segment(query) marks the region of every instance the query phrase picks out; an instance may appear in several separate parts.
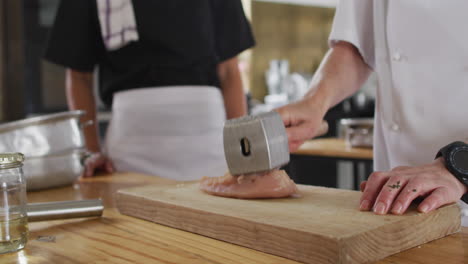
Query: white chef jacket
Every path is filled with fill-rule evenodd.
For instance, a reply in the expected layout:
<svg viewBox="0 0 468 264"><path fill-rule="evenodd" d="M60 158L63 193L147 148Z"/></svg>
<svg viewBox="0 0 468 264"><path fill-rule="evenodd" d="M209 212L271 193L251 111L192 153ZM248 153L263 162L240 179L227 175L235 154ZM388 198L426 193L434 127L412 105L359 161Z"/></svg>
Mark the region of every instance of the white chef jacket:
<svg viewBox="0 0 468 264"><path fill-rule="evenodd" d="M468 24L468 0L452 0L448 1L434 0L340 0L337 8L330 40L331 46L338 41L346 41L356 46L367 64L377 73L379 86L377 90L374 135L374 170L386 171L398 166L406 165L411 166L426 164L432 161L440 148L456 140L466 141L468 137L468 32L466 28Z"/></svg>

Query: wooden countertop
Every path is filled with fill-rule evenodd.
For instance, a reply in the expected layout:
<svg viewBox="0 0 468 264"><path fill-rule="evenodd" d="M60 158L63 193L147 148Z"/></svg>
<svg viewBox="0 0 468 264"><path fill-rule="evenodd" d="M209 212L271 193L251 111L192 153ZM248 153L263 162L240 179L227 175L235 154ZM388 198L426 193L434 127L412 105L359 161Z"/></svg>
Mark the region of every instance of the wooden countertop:
<svg viewBox="0 0 468 264"><path fill-rule="evenodd" d="M257 251L220 241L138 219L122 215L115 209L113 195L117 189L141 185L170 183L174 181L142 175L120 173L109 176L104 176L83 180L73 186L57 189L28 193L29 202L38 202L103 198L106 207L103 217L91 219L75 219L30 223L30 240L24 250L0 256L0 263L118 263L217 263L221 264L230 263L260 264L275 263L293 264L297 262ZM450 236L395 255L378 262L382 264L399 263L468 263L468 228L463 228L461 232Z"/></svg>
<svg viewBox="0 0 468 264"><path fill-rule="evenodd" d="M293 152L293 154L307 155L316 156L337 158L352 159L356 159L373 160L373 154L372 149L368 148L354 148L347 146L344 139L338 138L320 138L306 141L297 151Z"/></svg>

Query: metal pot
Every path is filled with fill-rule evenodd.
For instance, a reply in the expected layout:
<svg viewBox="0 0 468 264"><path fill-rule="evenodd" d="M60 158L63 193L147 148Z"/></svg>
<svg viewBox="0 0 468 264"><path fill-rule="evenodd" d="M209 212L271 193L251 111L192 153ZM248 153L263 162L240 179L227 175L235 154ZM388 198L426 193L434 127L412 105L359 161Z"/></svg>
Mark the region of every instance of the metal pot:
<svg viewBox="0 0 468 264"><path fill-rule="evenodd" d="M349 119L342 119L340 122L341 128L343 132L347 145L351 147L362 147L373 148L373 132L374 120L371 118L351 118Z"/></svg>
<svg viewBox="0 0 468 264"><path fill-rule="evenodd" d="M64 153L39 157L31 157L24 160L23 171L26 178L27 190L36 190L57 187L63 186L71 184L82 174L83 168L82 161L87 153L84 149L76 149Z"/></svg>
<svg viewBox="0 0 468 264"><path fill-rule="evenodd" d="M27 158L38 157L43 157L47 155L55 154L70 150L83 148L85 144L79 119L84 113L83 111L70 111L40 116L21 120L7 123L0 125L0 153L11 152L22 152Z"/></svg>
<svg viewBox="0 0 468 264"><path fill-rule="evenodd" d="M85 113L82 111L69 111L30 118L7 123L0 125L0 153L5 152L22 152L25 156L25 161L23 166L23 170L27 181L27 190L36 190L67 185L72 183L81 175L83 168L81 160L86 153L84 139L82 131L83 124L80 124L79 118Z"/></svg>

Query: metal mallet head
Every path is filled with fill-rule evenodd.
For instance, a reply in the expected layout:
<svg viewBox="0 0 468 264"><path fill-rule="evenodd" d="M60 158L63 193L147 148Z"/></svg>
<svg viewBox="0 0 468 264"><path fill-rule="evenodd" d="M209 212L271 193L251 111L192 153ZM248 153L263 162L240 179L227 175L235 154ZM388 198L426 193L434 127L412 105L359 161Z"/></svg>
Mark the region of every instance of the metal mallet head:
<svg viewBox="0 0 468 264"><path fill-rule="evenodd" d="M289 153L288 140L285 127L281 118L277 112L272 111L254 116L248 116L236 119L228 120L225 124L223 134L225 156L229 170L232 175L236 175L268 171L282 166L288 163L290 158Z"/></svg>

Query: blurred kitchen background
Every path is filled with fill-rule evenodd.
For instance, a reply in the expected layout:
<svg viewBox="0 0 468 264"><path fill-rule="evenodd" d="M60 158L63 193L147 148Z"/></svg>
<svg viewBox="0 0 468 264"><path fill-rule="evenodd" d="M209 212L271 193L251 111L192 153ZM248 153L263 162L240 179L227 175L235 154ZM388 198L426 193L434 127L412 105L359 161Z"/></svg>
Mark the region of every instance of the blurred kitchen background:
<svg viewBox="0 0 468 264"><path fill-rule="evenodd" d="M332 24L335 10L336 0L243 0L245 11L251 21L257 44L255 48L241 54L239 66L241 70L251 113L257 113L269 110L299 99L307 90L310 81L328 47L327 40ZM59 0L0 0L0 121L4 122L21 119L32 116L67 110L64 83L64 69L42 59L47 37L53 23ZM297 182L302 183L351 189L355 187L353 174L361 179L366 176L371 168L362 162L352 161L343 161L337 158L319 159L304 155L293 155L288 168L289 173ZM347 118L373 118L376 78L371 78L360 92L330 110L326 117L331 130L323 137L339 137L343 135L339 120ZM108 112L101 104L99 118L102 137L110 116Z"/></svg>

